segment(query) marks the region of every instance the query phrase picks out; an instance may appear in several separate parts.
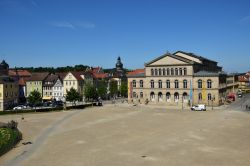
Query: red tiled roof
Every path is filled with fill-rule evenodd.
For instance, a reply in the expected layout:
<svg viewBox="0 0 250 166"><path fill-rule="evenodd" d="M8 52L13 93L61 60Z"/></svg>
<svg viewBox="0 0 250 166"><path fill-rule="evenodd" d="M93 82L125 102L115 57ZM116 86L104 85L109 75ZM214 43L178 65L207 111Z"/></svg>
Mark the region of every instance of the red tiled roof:
<svg viewBox="0 0 250 166"><path fill-rule="evenodd" d="M145 69L138 69L131 71L126 74L128 75L134 75L141 74L145 73Z"/></svg>
<svg viewBox="0 0 250 166"><path fill-rule="evenodd" d="M82 80L84 79L80 76L85 74L83 73L85 72L79 72L73 71L75 72L71 72L76 79L78 80Z"/></svg>
<svg viewBox="0 0 250 166"><path fill-rule="evenodd" d="M17 76L18 73L18 76L23 77L30 77L31 75L31 73L26 70L18 70L13 69L9 70L9 76Z"/></svg>
<svg viewBox="0 0 250 166"><path fill-rule="evenodd" d="M106 73L93 73L94 78L99 79L107 78L108 76L108 74Z"/></svg>
<svg viewBox="0 0 250 166"><path fill-rule="evenodd" d="M61 78L59 79L64 79L64 77L69 73L65 72L61 72L63 73L55 73L55 75L57 75Z"/></svg>
<svg viewBox="0 0 250 166"><path fill-rule="evenodd" d="M99 67L96 67L92 68L92 72L95 73L99 73L101 69L101 67L97 66Z"/></svg>
<svg viewBox="0 0 250 166"><path fill-rule="evenodd" d="M26 81L42 81L47 77L49 73L47 72L35 72L37 73L32 73L31 77L27 78Z"/></svg>
<svg viewBox="0 0 250 166"><path fill-rule="evenodd" d="M250 76L246 75L242 76L239 76L238 78L240 82L249 82Z"/></svg>

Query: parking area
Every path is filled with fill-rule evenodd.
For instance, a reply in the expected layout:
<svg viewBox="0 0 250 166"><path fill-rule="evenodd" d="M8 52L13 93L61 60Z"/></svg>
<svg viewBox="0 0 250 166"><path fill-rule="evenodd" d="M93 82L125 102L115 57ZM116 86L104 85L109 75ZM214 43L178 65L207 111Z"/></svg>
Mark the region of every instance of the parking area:
<svg viewBox="0 0 250 166"><path fill-rule="evenodd" d="M21 165L25 166L60 165L70 166L74 165L89 166L144 166L187 165L198 166L203 165L207 166L214 165L222 166L249 165L250 161L250 114L246 112L231 110L221 110L196 111L172 109L168 109L164 107L144 106L145 105L134 106L126 104L119 104L113 105L109 104L102 107L93 107L80 110L33 114L24 114L24 120L21 120L21 115L10 115L0 116L0 122L6 122L12 119L19 121L19 127L23 134L24 138L16 148L0 158L0 165ZM26 142L30 142L30 144L22 145Z"/></svg>

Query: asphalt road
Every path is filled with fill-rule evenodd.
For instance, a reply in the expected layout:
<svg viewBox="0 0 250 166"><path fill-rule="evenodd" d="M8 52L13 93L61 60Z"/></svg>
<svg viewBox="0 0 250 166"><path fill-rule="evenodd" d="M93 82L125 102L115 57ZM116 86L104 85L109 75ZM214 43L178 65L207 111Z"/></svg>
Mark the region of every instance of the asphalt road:
<svg viewBox="0 0 250 166"><path fill-rule="evenodd" d="M244 94L242 98L237 98L236 101L229 105L228 106L226 109L226 110L230 110L243 111L250 111L250 109L246 109L246 106L250 107L250 93L246 94Z"/></svg>

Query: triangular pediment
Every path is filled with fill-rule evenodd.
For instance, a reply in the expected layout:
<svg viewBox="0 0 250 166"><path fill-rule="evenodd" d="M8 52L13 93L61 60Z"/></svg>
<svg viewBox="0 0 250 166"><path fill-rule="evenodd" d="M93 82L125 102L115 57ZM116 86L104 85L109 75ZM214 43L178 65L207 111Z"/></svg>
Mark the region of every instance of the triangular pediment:
<svg viewBox="0 0 250 166"><path fill-rule="evenodd" d="M157 58L150 62L145 65L148 66L156 66L161 65L159 66L166 65L180 65L189 64L191 63L187 61L178 57L174 57L176 56L169 54L167 54L162 56L158 58Z"/></svg>

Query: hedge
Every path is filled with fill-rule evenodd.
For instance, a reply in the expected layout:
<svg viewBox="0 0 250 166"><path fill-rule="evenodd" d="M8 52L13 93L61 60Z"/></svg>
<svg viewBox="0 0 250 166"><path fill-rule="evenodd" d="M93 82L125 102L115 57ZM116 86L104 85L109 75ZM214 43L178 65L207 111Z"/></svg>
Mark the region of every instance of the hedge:
<svg viewBox="0 0 250 166"><path fill-rule="evenodd" d="M19 129L14 129L2 127L1 129L0 127L0 156L2 155L11 149L22 139L22 134L17 130Z"/></svg>

